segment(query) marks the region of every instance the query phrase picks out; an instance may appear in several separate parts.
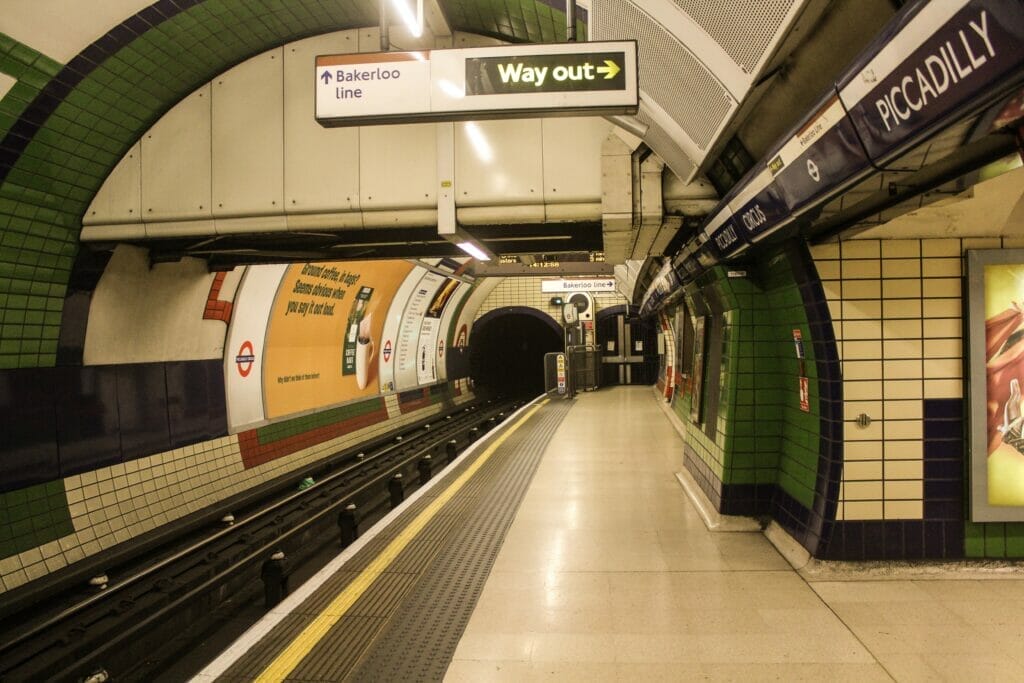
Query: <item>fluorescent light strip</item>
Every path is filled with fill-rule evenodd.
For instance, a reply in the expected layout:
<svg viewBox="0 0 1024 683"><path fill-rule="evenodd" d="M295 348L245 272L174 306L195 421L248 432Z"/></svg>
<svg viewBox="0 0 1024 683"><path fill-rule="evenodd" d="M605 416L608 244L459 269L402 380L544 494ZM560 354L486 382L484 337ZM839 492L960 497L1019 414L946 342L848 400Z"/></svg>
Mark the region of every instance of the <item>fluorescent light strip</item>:
<svg viewBox="0 0 1024 683"><path fill-rule="evenodd" d="M458 247L468 254L481 261L489 261L490 257L479 247L471 242L468 241L456 243Z"/></svg>

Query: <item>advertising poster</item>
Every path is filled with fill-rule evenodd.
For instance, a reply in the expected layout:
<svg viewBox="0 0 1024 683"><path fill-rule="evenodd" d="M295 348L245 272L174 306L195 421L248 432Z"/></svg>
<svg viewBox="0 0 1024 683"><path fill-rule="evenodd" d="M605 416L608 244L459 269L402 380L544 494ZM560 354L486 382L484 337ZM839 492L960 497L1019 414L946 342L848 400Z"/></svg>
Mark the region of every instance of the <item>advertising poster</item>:
<svg viewBox="0 0 1024 683"><path fill-rule="evenodd" d="M419 353L417 367L417 376L419 384L426 384L438 381L438 362L443 362L445 336L440 334L442 327L442 317L461 283L454 279L446 278L436 291L424 315L419 342Z"/></svg>
<svg viewBox="0 0 1024 683"><path fill-rule="evenodd" d="M971 406L972 518L977 521L1007 521L1024 519L1024 407L1021 384L1024 380L1024 251L1020 250L968 251L970 323Z"/></svg>
<svg viewBox="0 0 1024 683"><path fill-rule="evenodd" d="M410 271L399 288L384 326L383 337L383 344L380 357L380 393L393 393L399 390L396 378L396 368L399 362L398 355L398 348L399 338L407 333L403 328L403 323L405 311L404 303L411 298L419 286L420 281L426 270L416 265Z"/></svg>
<svg viewBox="0 0 1024 683"><path fill-rule="evenodd" d="M705 360L705 347L706 343L705 316L699 316L694 319L694 335L692 377L692 386L690 418L693 423L698 424L703 421L703 384Z"/></svg>
<svg viewBox="0 0 1024 683"><path fill-rule="evenodd" d="M396 292L414 266L404 261L368 261L296 264L288 266L281 279L268 320L263 365L263 389L266 418L272 419L379 394L379 364L384 324Z"/></svg>
<svg viewBox="0 0 1024 683"><path fill-rule="evenodd" d="M428 350L420 343L421 333L427 312L440 288L450 279L434 272L425 272L406 304L397 338L395 374L396 390L401 391L416 387L422 383L419 378L428 375L427 366L433 359L432 349Z"/></svg>

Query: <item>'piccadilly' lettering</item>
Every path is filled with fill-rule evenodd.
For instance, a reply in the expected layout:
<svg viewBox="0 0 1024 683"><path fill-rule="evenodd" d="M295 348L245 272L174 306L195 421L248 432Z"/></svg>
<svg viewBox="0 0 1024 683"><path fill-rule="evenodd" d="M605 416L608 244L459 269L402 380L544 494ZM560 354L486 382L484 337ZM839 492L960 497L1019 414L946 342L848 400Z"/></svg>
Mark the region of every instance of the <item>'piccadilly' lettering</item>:
<svg viewBox="0 0 1024 683"><path fill-rule="evenodd" d="M727 225L714 236L715 242L719 249L723 251L732 244L737 241L738 237L734 229L731 225Z"/></svg>
<svg viewBox="0 0 1024 683"><path fill-rule="evenodd" d="M981 10L978 21L968 21L969 30L961 29L957 31L958 40L947 40L939 48L937 53L929 54L911 74L906 74L874 103L887 132L900 125L911 117L912 113L920 111L947 91L951 85L955 85L996 56L996 51L989 36L987 16L987 11Z"/></svg>

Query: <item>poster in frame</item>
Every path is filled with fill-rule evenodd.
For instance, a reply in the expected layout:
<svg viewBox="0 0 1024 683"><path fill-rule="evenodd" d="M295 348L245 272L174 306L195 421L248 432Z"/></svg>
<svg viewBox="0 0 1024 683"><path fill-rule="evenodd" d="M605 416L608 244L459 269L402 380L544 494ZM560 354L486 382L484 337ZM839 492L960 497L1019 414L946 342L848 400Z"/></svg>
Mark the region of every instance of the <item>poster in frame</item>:
<svg viewBox="0 0 1024 683"><path fill-rule="evenodd" d="M969 379L971 521L977 522L1024 521L1024 395L1024 249L967 250L967 300Z"/></svg>
<svg viewBox="0 0 1024 683"><path fill-rule="evenodd" d="M703 420L703 381L705 364L706 342L706 316L696 316L694 320L694 332L691 395L690 420L695 424L700 424Z"/></svg>

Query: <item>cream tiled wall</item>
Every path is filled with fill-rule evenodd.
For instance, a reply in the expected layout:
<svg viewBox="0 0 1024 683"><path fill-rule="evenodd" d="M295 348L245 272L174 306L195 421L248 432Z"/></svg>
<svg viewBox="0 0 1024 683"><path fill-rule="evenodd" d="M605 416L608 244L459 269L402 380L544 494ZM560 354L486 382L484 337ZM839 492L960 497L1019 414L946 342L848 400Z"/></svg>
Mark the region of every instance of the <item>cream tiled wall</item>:
<svg viewBox="0 0 1024 683"><path fill-rule="evenodd" d="M842 367L844 407L844 469L837 520L922 519L923 510L923 399L963 398L962 255L967 249L1018 246L1000 238L897 240L857 239L812 247L812 252L829 304ZM870 426L859 427L856 419L863 414L870 417Z"/></svg>
<svg viewBox="0 0 1024 683"><path fill-rule="evenodd" d="M526 306L538 309L555 319L559 312L549 301L556 294L546 293L541 291L543 277L508 277L503 279L483 302L476 314L475 320L498 308L514 306ZM596 311L609 307L628 304L627 299L617 292L592 293Z"/></svg>
<svg viewBox="0 0 1024 683"><path fill-rule="evenodd" d="M387 420L250 469L243 468L237 435L232 435L65 478L65 488L75 533L0 561L0 591L6 591L133 538L287 473L297 471L343 449L440 412L442 405L432 405L404 415L399 413L396 395L386 398L389 416ZM463 379L459 381L463 392L453 400L460 404L472 399Z"/></svg>

